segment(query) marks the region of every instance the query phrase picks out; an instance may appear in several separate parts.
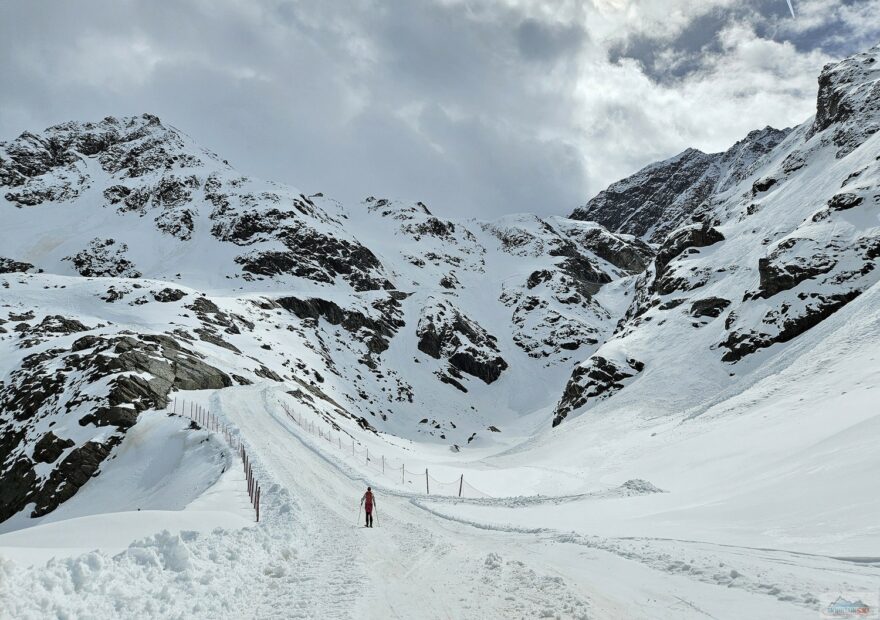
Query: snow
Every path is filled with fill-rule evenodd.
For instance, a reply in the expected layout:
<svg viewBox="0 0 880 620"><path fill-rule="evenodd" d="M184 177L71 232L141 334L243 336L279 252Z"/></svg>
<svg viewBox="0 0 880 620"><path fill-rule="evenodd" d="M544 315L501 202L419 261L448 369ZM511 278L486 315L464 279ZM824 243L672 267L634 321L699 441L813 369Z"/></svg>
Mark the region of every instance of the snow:
<svg viewBox="0 0 880 620"><path fill-rule="evenodd" d="M469 500L433 498L399 489L340 453L338 449L291 423L278 403L284 392L271 386L251 386L192 394L241 431L255 457L258 474L265 483L265 519L258 525L216 523L222 529L192 528L192 521L178 520L174 529L140 541L116 554L126 534L138 535L136 521L128 521L103 550L27 568L5 559L0 566L0 608L16 619L61 615L226 617L471 616L687 618L805 617L829 591L870 591L880 574L876 561L834 560L835 555L864 555L875 536L876 506L855 505L845 514L808 492L807 481L780 475L779 468L794 466L791 460L766 471L778 456L771 448L788 434L790 442L810 445L811 438L790 439L813 411L776 413L765 433L765 448L733 453L733 434L754 439L752 415L766 420L789 397L783 383L758 389L745 399L762 395L765 402L749 415L710 411L692 422L709 428L671 428L666 433L680 436L661 451L637 458L620 436L602 446L606 458L628 472L639 471L667 492L627 495L597 492L591 497L541 502L512 499ZM377 492L378 527L366 531L356 524L358 501L367 483ZM878 422L861 393L838 403L855 412L839 422L840 427ZM495 474L488 480L531 484L497 457L483 460ZM748 503L749 487L764 500L787 484L793 493L758 511ZM563 440L555 449L557 462L584 466L582 452ZM439 458L408 443L412 457L437 467L469 466ZM846 373L865 365L857 358L840 364L827 383L839 386ZM864 329L878 329L876 302L862 308ZM714 482L715 494L698 499L705 486L692 489L695 479ZM865 373L850 376L849 382L870 391ZM876 459L872 452L855 449L852 458ZM715 414L725 421L719 428L703 423ZM838 450L852 443L844 433L835 442ZM110 515L100 526L122 525ZM837 530L828 528L832 518L842 519ZM830 540L849 529L850 539ZM718 471L740 471L739 480ZM70 524L88 530L88 520ZM540 485L519 487L533 493ZM694 447L715 441L702 452ZM844 461L847 472L859 469ZM875 435L862 431L863 442ZM726 445L730 455L717 454ZM556 476L544 471L544 481Z"/></svg>
<svg viewBox="0 0 880 620"><path fill-rule="evenodd" d="M232 488L229 482L217 486L218 478L228 480L232 473L235 461L231 452L216 435L203 431L193 433L185 430L187 423L179 418L170 418L158 411L142 415L137 424L128 432L120 445L103 467L100 476L89 481L72 498L44 517L30 519L24 514L17 515L0 524L0 541L4 540L3 533L10 532L26 527L90 516L99 518L106 513L130 514L144 508L161 511L181 510L204 497L207 489Z"/></svg>

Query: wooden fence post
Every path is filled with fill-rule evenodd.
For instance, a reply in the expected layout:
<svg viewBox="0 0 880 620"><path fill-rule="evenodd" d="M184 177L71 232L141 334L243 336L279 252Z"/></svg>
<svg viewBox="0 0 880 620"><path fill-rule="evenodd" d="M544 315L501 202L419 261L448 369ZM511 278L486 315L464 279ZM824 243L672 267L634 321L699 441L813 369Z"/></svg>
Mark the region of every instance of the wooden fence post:
<svg viewBox="0 0 880 620"><path fill-rule="evenodd" d="M462 493L463 481L463 474L462 474L460 479L460 483L459 492L458 496L461 497Z"/></svg>
<svg viewBox="0 0 880 620"><path fill-rule="evenodd" d="M429 489L429 477L428 470L427 467L425 472L426 480L426 494L428 495L430 494Z"/></svg>

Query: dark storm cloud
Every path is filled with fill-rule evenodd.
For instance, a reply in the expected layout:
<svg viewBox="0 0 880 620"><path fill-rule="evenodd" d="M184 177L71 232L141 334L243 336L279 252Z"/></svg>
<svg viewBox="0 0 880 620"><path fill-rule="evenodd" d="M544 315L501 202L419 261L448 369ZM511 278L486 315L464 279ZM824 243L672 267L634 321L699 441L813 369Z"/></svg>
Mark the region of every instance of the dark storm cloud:
<svg viewBox="0 0 880 620"><path fill-rule="evenodd" d="M721 52L719 33L731 20L730 12L718 9L696 17L676 36L669 40L643 33L632 36L625 40L615 42L609 49L609 60L613 63L619 63L621 59L627 58L637 60L651 79L663 82L680 78L699 69L704 54ZM671 64L662 57L669 55L671 51L675 59Z"/></svg>
<svg viewBox="0 0 880 620"><path fill-rule="evenodd" d="M60 122L153 112L248 173L335 196L348 203L373 195L426 201L439 213L490 217L511 212L565 213L611 181L659 156L668 156L685 146L732 142L749 128L775 121L798 122L806 106L787 113L791 101L807 101L823 57L816 49L846 54L845 33L861 43L872 34L844 4L834 12L832 29L807 7L799 29L781 20L779 7L764 13L764 0L741 9L720 0L721 10L678 0L641 0L641 6L664 17L669 3L678 3L681 26L669 32L664 20L635 25L619 20L626 0L595 0L598 9L582 2L413 0L222 0L80 2L0 3L0 140ZM761 53L779 56L765 74L789 79L754 106L766 113L753 119L722 114L729 92L750 75L753 54L742 53L745 44L792 40L798 52L778 45ZM621 64L636 58L641 70ZM693 98L695 88L707 101Z"/></svg>

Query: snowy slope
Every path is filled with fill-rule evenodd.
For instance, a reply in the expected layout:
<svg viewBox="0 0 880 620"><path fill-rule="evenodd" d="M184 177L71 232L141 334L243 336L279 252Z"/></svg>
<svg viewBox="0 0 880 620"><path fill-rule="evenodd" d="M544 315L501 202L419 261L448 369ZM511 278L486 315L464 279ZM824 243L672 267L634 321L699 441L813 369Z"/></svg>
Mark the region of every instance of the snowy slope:
<svg viewBox="0 0 880 620"><path fill-rule="evenodd" d="M266 517L259 527L230 531L163 533L138 541L120 553L93 552L28 568L0 559L0 617L33 618L62 615L84 616L229 618L466 617L653 618L801 618L813 616L840 592L871 592L880 574L875 564L769 548L700 541L699 537L653 538L650 532L633 537L626 527L639 528L630 517L618 530L625 535L582 533L584 513L607 529L622 514L644 511L644 501L676 494L645 494L632 485L629 492L597 492L578 506L541 497L454 503L396 490L288 420L276 399L290 397L280 388L269 385L226 388L209 397L214 409L254 439L259 475L268 482ZM368 531L358 524L357 503L366 483L377 490L378 527ZM577 456L567 445L558 456ZM677 532L684 533L691 524L684 521ZM592 515L607 511L605 520Z"/></svg>

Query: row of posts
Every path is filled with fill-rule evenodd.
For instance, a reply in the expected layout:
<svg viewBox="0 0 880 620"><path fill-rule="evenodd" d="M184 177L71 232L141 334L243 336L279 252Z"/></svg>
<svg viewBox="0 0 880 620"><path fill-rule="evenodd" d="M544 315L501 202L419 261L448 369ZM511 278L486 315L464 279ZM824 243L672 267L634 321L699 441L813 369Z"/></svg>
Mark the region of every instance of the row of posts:
<svg viewBox="0 0 880 620"><path fill-rule="evenodd" d="M333 443L329 432L325 433L320 427L316 433L314 422L309 422L305 425L290 411L286 404L282 403L281 404L288 416L298 425L305 430L313 434L317 434L320 438L325 439L330 443ZM429 471L427 467L425 470L426 494L430 495ZM401 464L401 478L402 484L406 485L405 472L405 464ZM463 473L459 480L458 497L461 497L463 489ZM368 447L365 447L366 452L365 459L365 465L369 465L370 457ZM355 440L352 438L351 448L353 457L356 456ZM385 474L385 457L381 454L382 473ZM338 448L342 451L341 437L337 437Z"/></svg>
<svg viewBox="0 0 880 620"><path fill-rule="evenodd" d="M255 510L256 516L256 521L260 522L260 504L261 488L258 482L255 478L251 461L243 445L240 448L240 456L244 466L244 470L246 475L248 492L251 503Z"/></svg>
<svg viewBox="0 0 880 620"><path fill-rule="evenodd" d="M231 432L230 427L200 405L190 402L189 407L182 401L179 413L176 398L172 405L173 413L189 417L202 427L210 431L222 434L228 445L238 452L239 456L242 460L247 481L247 487L250 501L256 513L256 521L260 522L260 508L261 488L254 475L250 458L239 438Z"/></svg>

